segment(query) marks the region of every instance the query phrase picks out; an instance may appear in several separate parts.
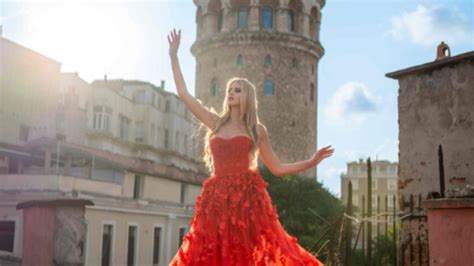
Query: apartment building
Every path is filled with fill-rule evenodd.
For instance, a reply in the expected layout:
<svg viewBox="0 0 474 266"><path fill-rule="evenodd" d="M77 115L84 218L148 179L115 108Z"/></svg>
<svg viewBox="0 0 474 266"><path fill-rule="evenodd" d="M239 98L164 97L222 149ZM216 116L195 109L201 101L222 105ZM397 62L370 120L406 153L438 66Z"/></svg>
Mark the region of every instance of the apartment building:
<svg viewBox="0 0 474 266"><path fill-rule="evenodd" d="M76 73L60 73L60 63L28 48L0 36L1 87L0 93L0 225L2 236L0 240L0 264L21 265L23 241L23 211L16 208L19 203L32 200L59 199L90 199L95 205L86 206L84 218L86 229L82 254L84 265L167 265L181 244L182 238L189 229L189 221L194 211L194 203L201 190L201 185L207 174L198 158L196 140L193 136L194 123L191 114L175 94L165 91L163 82L158 86L143 81L118 79L114 80L100 79L89 84Z"/></svg>

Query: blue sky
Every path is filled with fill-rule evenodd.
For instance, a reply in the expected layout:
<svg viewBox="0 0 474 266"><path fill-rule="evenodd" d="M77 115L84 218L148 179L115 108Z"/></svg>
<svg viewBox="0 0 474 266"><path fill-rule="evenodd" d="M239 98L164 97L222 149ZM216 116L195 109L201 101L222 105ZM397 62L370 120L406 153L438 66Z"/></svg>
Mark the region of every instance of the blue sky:
<svg viewBox="0 0 474 266"><path fill-rule="evenodd" d="M318 148L331 144L335 149L334 155L318 165L318 179L337 196L340 192L340 174L345 171L347 162L369 157L398 162L398 117L397 104L398 82L384 77L386 73L433 61L437 44L444 40L450 47L452 56L474 50L474 3L468 0L434 1L401 0L397 1L332 1L327 2L322 12L321 39L325 52L318 69ZM179 54L188 89L194 95L195 61L189 50L196 37L195 7L192 1L98 1L93 4L79 1L54 2L34 1L28 3L20 1L5 2L0 0L0 23L3 27L3 36L46 55L62 63L62 71L76 72L87 81L103 78L105 72L109 78L139 79L159 84L161 79L166 81L166 90L176 92L169 63L166 35L174 27L182 30L182 43Z"/></svg>

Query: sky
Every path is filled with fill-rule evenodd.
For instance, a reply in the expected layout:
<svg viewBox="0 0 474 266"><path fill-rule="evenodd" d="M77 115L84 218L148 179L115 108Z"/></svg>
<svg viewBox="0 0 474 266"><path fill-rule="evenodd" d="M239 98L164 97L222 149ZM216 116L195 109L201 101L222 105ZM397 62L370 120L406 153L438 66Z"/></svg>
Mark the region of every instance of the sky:
<svg viewBox="0 0 474 266"><path fill-rule="evenodd" d="M318 180L336 196L340 196L340 174L347 171L347 163L361 159L398 161L398 112L397 107L398 81L385 77L386 73L430 62L435 59L437 45L442 41L449 45L453 56L474 50L474 0L421 1L417 0L327 0L322 12L320 40L326 52L319 63L318 72L317 142L319 148L330 145L335 149L334 154L318 165ZM106 73L108 78L136 79L158 84L164 79L166 90L176 93L168 55L167 35L172 28L181 29L182 39L179 54L181 66L188 90L194 95L196 61L189 50L196 37L195 6L191 0L157 1L122 1L106 0L90 1L72 0L59 2L38 0L28 1L0 1L0 23L3 27L3 36L60 62L62 72L77 72L87 82L103 78Z"/></svg>

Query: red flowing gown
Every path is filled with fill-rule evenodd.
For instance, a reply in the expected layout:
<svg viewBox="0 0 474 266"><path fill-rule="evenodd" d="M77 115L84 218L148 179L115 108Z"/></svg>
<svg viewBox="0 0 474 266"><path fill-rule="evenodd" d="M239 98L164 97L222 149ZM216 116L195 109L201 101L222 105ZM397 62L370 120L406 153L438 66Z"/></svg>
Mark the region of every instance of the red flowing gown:
<svg viewBox="0 0 474 266"><path fill-rule="evenodd" d="M189 224L190 228L188 233L182 238L183 242L169 265L174 266L247 266L263 265L296 266L304 265L319 266L324 264L297 243L297 238L288 234L284 229L279 221L277 211L266 189L268 184L257 170L249 169L249 154L251 146L251 139L243 135L225 139L214 135L209 142L214 163L214 173L205 180L200 194L197 198L194 214Z"/></svg>

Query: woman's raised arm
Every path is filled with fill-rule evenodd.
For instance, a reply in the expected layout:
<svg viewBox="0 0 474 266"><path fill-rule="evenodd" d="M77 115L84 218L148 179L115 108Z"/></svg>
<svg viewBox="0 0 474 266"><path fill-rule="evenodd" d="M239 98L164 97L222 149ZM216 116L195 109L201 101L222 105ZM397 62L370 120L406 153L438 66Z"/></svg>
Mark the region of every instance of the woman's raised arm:
<svg viewBox="0 0 474 266"><path fill-rule="evenodd" d="M265 126L261 124L257 124L257 129L259 133L259 153L264 163L274 176L281 176L298 172L302 171L315 166L321 162L324 159L331 156L334 150L335 149L330 149L331 145L325 147L319 150L312 155L310 159L293 163L281 163L279 159L273 151L267 130Z"/></svg>
<svg viewBox="0 0 474 266"><path fill-rule="evenodd" d="M217 120L218 116L217 114L213 113L201 104L201 102L196 99L188 92L182 73L179 63L177 52L180 44L181 34L181 29L177 33L175 29L173 29L168 36L169 48L169 53L171 61L173 74L174 79L178 95L179 95L183 102L194 115L203 123L209 128L213 129Z"/></svg>

